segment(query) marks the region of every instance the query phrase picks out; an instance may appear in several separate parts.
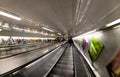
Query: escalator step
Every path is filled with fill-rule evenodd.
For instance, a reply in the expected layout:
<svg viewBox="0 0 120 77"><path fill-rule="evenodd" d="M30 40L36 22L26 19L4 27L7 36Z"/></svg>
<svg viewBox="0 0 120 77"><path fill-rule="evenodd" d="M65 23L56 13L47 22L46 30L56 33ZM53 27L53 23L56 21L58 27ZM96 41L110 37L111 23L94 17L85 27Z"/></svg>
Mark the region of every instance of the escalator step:
<svg viewBox="0 0 120 77"><path fill-rule="evenodd" d="M71 61L59 61L60 64L69 64L73 65L73 62Z"/></svg>
<svg viewBox="0 0 120 77"><path fill-rule="evenodd" d="M73 59L71 59L61 58L61 61L73 61Z"/></svg>
<svg viewBox="0 0 120 77"><path fill-rule="evenodd" d="M72 55L63 55L65 56L61 56L64 57L72 57Z"/></svg>
<svg viewBox="0 0 120 77"><path fill-rule="evenodd" d="M61 56L64 58L73 58L73 56L71 55L67 56Z"/></svg>
<svg viewBox="0 0 120 77"><path fill-rule="evenodd" d="M65 65L66 64L58 64L57 63L56 68L59 68L65 70L73 70L73 65L69 64Z"/></svg>
<svg viewBox="0 0 120 77"><path fill-rule="evenodd" d="M65 70L57 68L54 68L52 72L53 74L62 76L67 77L73 77L74 71L72 70Z"/></svg>
<svg viewBox="0 0 120 77"><path fill-rule="evenodd" d="M51 73L49 77L65 77L63 76L52 74Z"/></svg>
<svg viewBox="0 0 120 77"><path fill-rule="evenodd" d="M73 56L64 56L61 58L73 58Z"/></svg>
<svg viewBox="0 0 120 77"><path fill-rule="evenodd" d="M64 56L61 58L73 58L73 56Z"/></svg>
<svg viewBox="0 0 120 77"><path fill-rule="evenodd" d="M64 55L70 54L71 55L74 53L70 52L72 53L68 52L65 52Z"/></svg>
<svg viewBox="0 0 120 77"><path fill-rule="evenodd" d="M70 54L68 55L73 55L73 53L67 53L63 55Z"/></svg>

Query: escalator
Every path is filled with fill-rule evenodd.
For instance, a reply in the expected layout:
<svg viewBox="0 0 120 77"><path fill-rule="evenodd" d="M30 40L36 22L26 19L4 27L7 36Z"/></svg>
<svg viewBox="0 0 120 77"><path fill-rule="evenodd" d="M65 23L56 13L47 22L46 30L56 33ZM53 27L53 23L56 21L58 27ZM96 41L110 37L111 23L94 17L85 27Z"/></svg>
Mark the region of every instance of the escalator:
<svg viewBox="0 0 120 77"><path fill-rule="evenodd" d="M72 45L69 46L68 44L68 46L66 50L67 51L64 51L63 55L61 57L58 62L57 62L53 68L46 77L96 77L91 69L81 54L81 52L80 54L76 47L72 44Z"/></svg>
<svg viewBox="0 0 120 77"><path fill-rule="evenodd" d="M91 69L80 53L78 52L77 48L73 45L70 46L69 44L64 44L66 45L63 45L59 48L54 51L53 51L39 59L39 60L34 62L31 64L27 66L26 66L20 70L18 70L18 71L7 76L4 77L96 77Z"/></svg>
<svg viewBox="0 0 120 77"><path fill-rule="evenodd" d="M58 62L49 74L48 77L74 77L74 73L73 64L73 53L70 49L69 46L65 52L64 52L62 56Z"/></svg>

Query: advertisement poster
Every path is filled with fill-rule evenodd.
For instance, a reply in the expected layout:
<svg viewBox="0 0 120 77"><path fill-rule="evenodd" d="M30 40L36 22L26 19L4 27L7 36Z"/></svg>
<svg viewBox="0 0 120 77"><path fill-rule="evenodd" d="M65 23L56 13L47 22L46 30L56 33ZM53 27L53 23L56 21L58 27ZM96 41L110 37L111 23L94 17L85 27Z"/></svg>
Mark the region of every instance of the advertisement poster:
<svg viewBox="0 0 120 77"><path fill-rule="evenodd" d="M94 37L93 37L90 44L89 49L88 51L90 56L93 62L94 61L97 59L103 48L103 45L100 40L99 42L99 39L98 39Z"/></svg>
<svg viewBox="0 0 120 77"><path fill-rule="evenodd" d="M110 72L110 77L120 77L120 49L119 51L115 57L112 61L107 67L109 74Z"/></svg>

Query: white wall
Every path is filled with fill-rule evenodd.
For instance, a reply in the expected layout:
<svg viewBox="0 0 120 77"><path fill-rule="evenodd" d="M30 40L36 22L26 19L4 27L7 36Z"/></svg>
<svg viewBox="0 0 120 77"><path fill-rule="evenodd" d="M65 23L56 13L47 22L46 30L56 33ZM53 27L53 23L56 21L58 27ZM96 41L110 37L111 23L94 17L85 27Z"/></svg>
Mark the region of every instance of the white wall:
<svg viewBox="0 0 120 77"><path fill-rule="evenodd" d="M92 62L90 58L88 53L88 49L85 50L84 53L85 51L85 56L87 56L87 57L93 65L94 66L97 71L98 69L98 71L101 76L102 77L109 77L108 74L107 69L106 71L106 67L111 61L115 56L116 54L120 49L120 28L115 28L117 29L113 29L106 31L102 32L98 32L94 33L84 36L77 38L77 40L79 40L83 38L84 38L89 41L87 42L90 43L91 39L93 36L97 38L104 44L104 48L100 54L95 62Z"/></svg>

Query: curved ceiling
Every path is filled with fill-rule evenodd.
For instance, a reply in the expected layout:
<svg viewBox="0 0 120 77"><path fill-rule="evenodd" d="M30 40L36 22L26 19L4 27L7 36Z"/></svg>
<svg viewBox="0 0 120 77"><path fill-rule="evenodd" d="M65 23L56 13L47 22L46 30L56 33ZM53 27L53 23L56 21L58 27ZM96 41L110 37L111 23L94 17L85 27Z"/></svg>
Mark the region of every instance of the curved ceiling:
<svg viewBox="0 0 120 77"><path fill-rule="evenodd" d="M21 21L17 21L9 19L7 20L18 24L20 24L32 27L39 29L41 29L41 25L43 24L47 25L50 29L52 29L56 32L58 32L64 34L70 34L74 36L90 31L94 29L99 28L112 21L120 17L120 0L0 0L0 8L20 16L20 17L24 19ZM33 22L29 22L26 20L29 20ZM39 25L36 25L37 24Z"/></svg>

